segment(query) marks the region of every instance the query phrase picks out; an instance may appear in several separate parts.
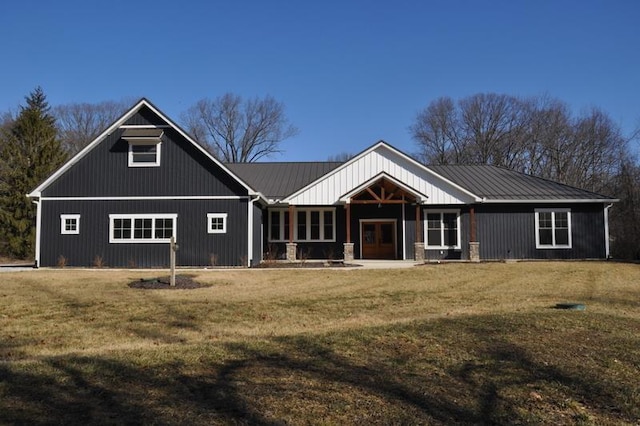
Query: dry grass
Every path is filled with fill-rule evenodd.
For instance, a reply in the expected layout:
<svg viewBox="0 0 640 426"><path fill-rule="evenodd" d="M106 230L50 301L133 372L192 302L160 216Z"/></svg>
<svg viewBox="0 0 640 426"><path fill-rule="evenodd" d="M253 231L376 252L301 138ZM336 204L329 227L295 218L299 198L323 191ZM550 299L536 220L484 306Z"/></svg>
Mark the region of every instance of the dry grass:
<svg viewBox="0 0 640 426"><path fill-rule="evenodd" d="M634 424L640 420L640 265L588 262L544 263L434 265L402 270L247 270L192 271L198 281L213 284L207 288L179 291L137 290L127 287L129 281L166 274L162 272L55 270L0 274L0 423L237 423L348 424L359 423ZM567 300L587 303L586 312L560 311L550 307Z"/></svg>

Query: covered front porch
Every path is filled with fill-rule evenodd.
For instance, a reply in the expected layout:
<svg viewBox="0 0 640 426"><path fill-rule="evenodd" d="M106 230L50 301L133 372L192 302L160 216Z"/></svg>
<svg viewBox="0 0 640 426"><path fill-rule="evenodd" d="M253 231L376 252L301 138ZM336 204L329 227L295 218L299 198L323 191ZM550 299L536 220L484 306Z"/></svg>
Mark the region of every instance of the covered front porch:
<svg viewBox="0 0 640 426"><path fill-rule="evenodd" d="M289 205L282 216L271 214L270 230L272 235L278 232L278 226L287 226L285 250L287 260L295 261L307 258L323 258L330 254L348 261L356 259L417 260L421 262L424 258L424 249L421 210L421 201L427 198L389 176L381 175L340 197L339 203L330 209L319 207L315 210L307 206ZM274 220L280 219L280 223L274 226ZM300 212L311 212L310 217ZM310 236L319 241L308 241Z"/></svg>

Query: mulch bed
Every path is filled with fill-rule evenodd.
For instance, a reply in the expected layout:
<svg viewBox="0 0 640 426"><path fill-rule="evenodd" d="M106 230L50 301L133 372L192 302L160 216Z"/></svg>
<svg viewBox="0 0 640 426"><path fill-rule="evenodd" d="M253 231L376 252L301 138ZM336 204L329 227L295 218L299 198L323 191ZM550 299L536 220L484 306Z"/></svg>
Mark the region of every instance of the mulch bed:
<svg viewBox="0 0 640 426"><path fill-rule="evenodd" d="M212 285L200 283L192 279L192 277L188 275L176 275L175 280L175 286L170 286L170 276L146 279L143 278L128 284L129 288L144 289L155 289L178 290L193 289L209 287Z"/></svg>

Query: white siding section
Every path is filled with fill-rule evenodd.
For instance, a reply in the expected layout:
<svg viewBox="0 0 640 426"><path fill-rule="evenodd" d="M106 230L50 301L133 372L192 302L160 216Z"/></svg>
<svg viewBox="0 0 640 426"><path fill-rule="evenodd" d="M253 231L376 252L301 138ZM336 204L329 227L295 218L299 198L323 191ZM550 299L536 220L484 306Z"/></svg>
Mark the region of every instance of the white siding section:
<svg viewBox="0 0 640 426"><path fill-rule="evenodd" d="M466 204L474 201L474 197L463 191L427 169L403 157L393 150L384 145L379 145L374 149L340 167L314 183L298 192L286 200L292 205L329 205L338 203L341 197L380 174L384 172L418 192L427 196L426 205L448 204Z"/></svg>

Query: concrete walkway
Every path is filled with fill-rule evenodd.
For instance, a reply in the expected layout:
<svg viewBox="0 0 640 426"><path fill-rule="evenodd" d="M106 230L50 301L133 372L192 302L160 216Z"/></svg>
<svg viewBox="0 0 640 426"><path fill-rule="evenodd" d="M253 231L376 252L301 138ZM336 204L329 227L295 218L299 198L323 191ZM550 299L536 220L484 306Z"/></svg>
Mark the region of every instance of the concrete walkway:
<svg viewBox="0 0 640 426"><path fill-rule="evenodd" d="M389 269L410 268L415 267L413 266L424 264L413 260L365 260L357 259L350 263L355 264L367 269Z"/></svg>

